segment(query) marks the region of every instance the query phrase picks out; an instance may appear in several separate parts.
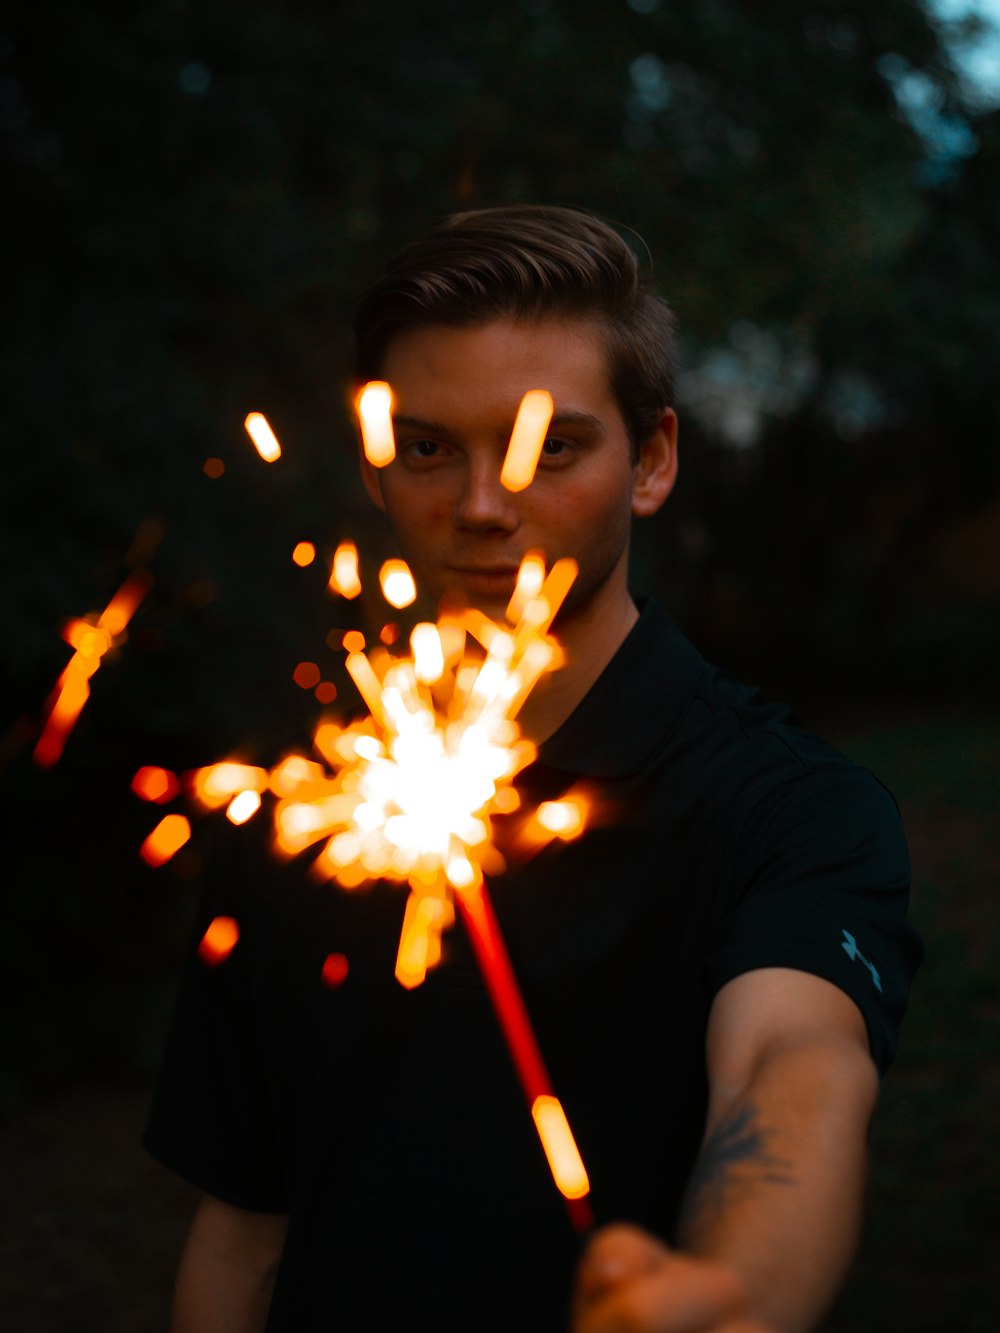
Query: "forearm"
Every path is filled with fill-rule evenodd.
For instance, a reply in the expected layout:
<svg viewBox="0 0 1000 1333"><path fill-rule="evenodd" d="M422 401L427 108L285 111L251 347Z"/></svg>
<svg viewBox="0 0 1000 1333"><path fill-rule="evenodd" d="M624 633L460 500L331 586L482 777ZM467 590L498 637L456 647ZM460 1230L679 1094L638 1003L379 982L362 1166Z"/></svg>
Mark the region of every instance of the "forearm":
<svg viewBox="0 0 1000 1333"><path fill-rule="evenodd" d="M275 1277L284 1239L286 1220L283 1216L247 1212L206 1196L195 1215L184 1248L176 1280L169 1333L262 1333L265 1326Z"/></svg>
<svg viewBox="0 0 1000 1333"><path fill-rule="evenodd" d="M853 1041L832 1039L827 1042L790 1044L763 1058L744 1087L717 1090L709 1116L709 1127L684 1200L678 1238L685 1251L727 1265L744 1281L752 1312L780 1333L802 1333L813 1328L836 1293L854 1253L859 1233L866 1172L867 1127L876 1097L877 1078L867 1054Z"/></svg>

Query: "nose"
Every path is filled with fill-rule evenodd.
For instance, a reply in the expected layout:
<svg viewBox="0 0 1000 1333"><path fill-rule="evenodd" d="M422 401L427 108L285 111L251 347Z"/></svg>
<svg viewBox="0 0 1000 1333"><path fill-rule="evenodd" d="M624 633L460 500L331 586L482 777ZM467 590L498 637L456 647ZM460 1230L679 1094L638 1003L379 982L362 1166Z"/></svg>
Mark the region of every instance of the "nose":
<svg viewBox="0 0 1000 1333"><path fill-rule="evenodd" d="M502 461L491 453L476 454L469 457L465 473L464 485L454 511L454 526L461 530L479 532L495 531L511 533L519 526L520 518L515 495L502 485L500 479Z"/></svg>

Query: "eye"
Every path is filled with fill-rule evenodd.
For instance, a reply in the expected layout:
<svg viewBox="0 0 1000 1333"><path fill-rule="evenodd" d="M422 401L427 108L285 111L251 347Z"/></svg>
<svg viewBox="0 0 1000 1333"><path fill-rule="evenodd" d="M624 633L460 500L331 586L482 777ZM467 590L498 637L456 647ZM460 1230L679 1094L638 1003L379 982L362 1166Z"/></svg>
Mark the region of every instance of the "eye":
<svg viewBox="0 0 1000 1333"><path fill-rule="evenodd" d="M419 438L405 443L402 448L402 455L405 461L411 466L419 466L438 462L446 458L449 452L447 447L432 439Z"/></svg>
<svg viewBox="0 0 1000 1333"><path fill-rule="evenodd" d="M542 451L542 458L555 460L565 458L572 452L572 442L559 437L547 437L543 444Z"/></svg>

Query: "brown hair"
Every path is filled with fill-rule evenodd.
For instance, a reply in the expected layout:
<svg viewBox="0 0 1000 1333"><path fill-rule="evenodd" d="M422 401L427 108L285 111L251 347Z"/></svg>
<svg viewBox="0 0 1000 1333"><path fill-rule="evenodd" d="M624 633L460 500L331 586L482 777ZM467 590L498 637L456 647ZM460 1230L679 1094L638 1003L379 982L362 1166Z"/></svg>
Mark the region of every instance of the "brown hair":
<svg viewBox="0 0 1000 1333"><path fill-rule="evenodd" d="M559 207L520 205L459 213L447 218L425 235L404 246L360 300L355 319L355 372L359 383L378 378L389 342L404 330L436 324L454 327L478 325L505 318L537 319L564 316L594 319L602 328L611 384L635 452L656 428L666 407L674 407L676 363L673 315L667 303L647 289L634 251L610 225L588 212Z"/></svg>

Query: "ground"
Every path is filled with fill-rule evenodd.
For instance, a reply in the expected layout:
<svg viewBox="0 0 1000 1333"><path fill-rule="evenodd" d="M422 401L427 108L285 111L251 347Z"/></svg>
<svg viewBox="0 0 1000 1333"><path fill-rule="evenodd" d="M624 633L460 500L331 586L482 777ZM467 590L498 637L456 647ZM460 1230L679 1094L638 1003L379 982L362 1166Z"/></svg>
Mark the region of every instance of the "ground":
<svg viewBox="0 0 1000 1333"><path fill-rule="evenodd" d="M938 708L915 713L905 708L882 707L833 715L817 727L876 772L900 798L914 861L913 917L926 940L927 958L916 985L899 1057L885 1084L873 1134L873 1165L868 1222L856 1270L823 1333L1000 1333L1000 1287L995 1258L1000 1247L1000 1166L991 1135L1000 1121L1000 1067L995 1054L1000 1004L1000 937L996 886L1000 877L1000 714ZM149 1088L120 1081L68 1087L8 1121L0 1135L0 1172L9 1206L0 1225L0 1301L5 1327L23 1333L152 1333L166 1329L170 1282L194 1193L146 1157L138 1144Z"/></svg>

